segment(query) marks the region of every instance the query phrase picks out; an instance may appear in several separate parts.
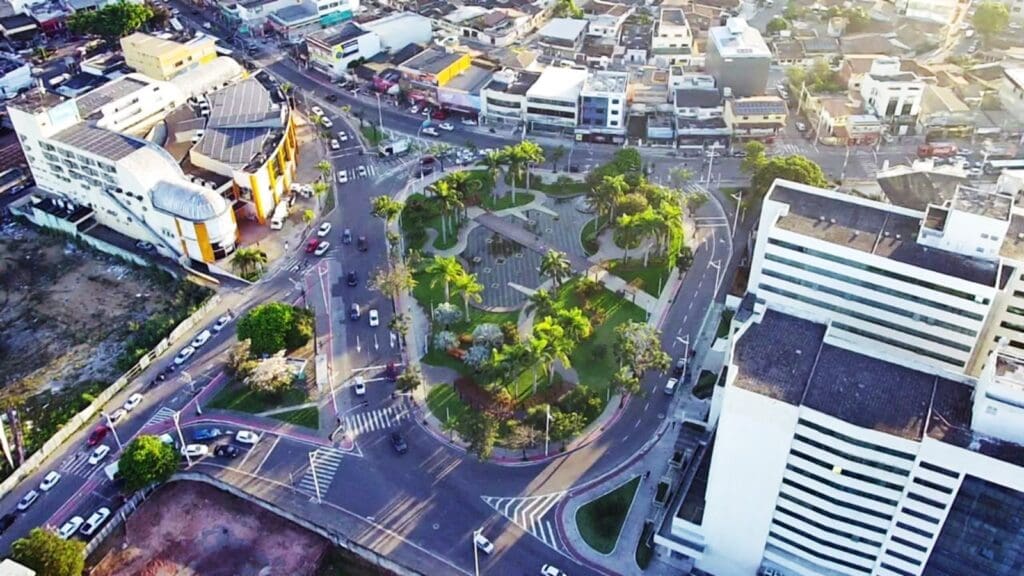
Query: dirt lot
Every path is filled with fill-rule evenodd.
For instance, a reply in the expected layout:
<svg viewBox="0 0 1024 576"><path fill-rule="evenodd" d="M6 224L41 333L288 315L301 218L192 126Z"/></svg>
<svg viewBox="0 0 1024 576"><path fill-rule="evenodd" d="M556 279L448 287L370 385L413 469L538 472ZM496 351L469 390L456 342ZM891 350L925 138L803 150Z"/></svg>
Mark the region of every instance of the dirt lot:
<svg viewBox="0 0 1024 576"><path fill-rule="evenodd" d="M131 322L140 322L169 304L164 290L146 273L136 270L116 259L81 248L64 239L43 234L23 225L9 223L0 228L0 334L0 380L5 388L4 395L12 393L23 395L89 380L110 379L115 376L114 362L122 349L123 336Z"/></svg>
<svg viewBox="0 0 1024 576"><path fill-rule="evenodd" d="M348 563L331 563L329 572L319 570L321 559L338 560L328 553L331 547L326 540L253 505L204 484L178 482L162 488L129 518L126 532L118 531L105 543L106 553L90 572L91 576L192 576L257 576L312 576L326 573L359 575L376 573Z"/></svg>

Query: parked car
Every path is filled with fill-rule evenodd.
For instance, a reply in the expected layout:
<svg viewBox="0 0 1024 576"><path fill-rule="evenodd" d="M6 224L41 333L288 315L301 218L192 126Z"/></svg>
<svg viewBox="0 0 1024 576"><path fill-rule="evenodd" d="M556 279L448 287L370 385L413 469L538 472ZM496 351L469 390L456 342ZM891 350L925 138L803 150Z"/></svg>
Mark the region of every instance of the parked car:
<svg viewBox="0 0 1024 576"><path fill-rule="evenodd" d="M26 493L23 497L18 503L16 507L17 511L23 512L29 509L35 502L40 496L39 492L33 489Z"/></svg>
<svg viewBox="0 0 1024 576"><path fill-rule="evenodd" d="M400 431L396 431L391 434L391 442L393 447L397 453L401 454L405 454L408 450L408 446L406 441Z"/></svg>
<svg viewBox="0 0 1024 576"><path fill-rule="evenodd" d="M358 321L361 316L361 311L359 305L356 303L351 303L349 315L351 321Z"/></svg>
<svg viewBox="0 0 1024 576"><path fill-rule="evenodd" d="M807 125L802 122L797 122L796 121L795 126L798 131L803 132L807 130Z"/></svg>
<svg viewBox="0 0 1024 576"><path fill-rule="evenodd" d="M60 481L62 476L59 472L55 471L49 471L44 477L39 487L42 492L47 492L53 488Z"/></svg>
<svg viewBox="0 0 1024 576"><path fill-rule="evenodd" d="M225 433L219 428L202 428L193 432L192 437L193 442L205 442L216 439Z"/></svg>
<svg viewBox="0 0 1024 576"><path fill-rule="evenodd" d="M127 415L127 411L122 408L120 408L109 414L109 419L111 423L116 423Z"/></svg>
<svg viewBox="0 0 1024 576"><path fill-rule="evenodd" d="M369 324L371 327L375 327L379 326L379 312L375 309L371 309L368 316L369 318Z"/></svg>
<svg viewBox="0 0 1024 576"><path fill-rule="evenodd" d="M136 241L136 247L141 250L146 252L151 251L155 248L151 243L144 241Z"/></svg>
<svg viewBox="0 0 1024 576"><path fill-rule="evenodd" d="M337 179L340 184L344 184L348 182L348 175L346 170L341 170L337 172Z"/></svg>
<svg viewBox="0 0 1024 576"><path fill-rule="evenodd" d="M84 522L84 519L80 516L74 516L62 525L58 531L58 536L62 539L67 540L76 533Z"/></svg>
<svg viewBox="0 0 1024 576"><path fill-rule="evenodd" d="M334 103L338 101L338 97L337 95L332 93L333 94L329 94L324 98L329 102Z"/></svg>
<svg viewBox="0 0 1024 576"><path fill-rule="evenodd" d="M322 256L327 253L330 248L330 242L326 241L321 241L314 252L314 255L318 256Z"/></svg>
<svg viewBox="0 0 1024 576"><path fill-rule="evenodd" d="M88 464L92 466L96 465L106 457L110 451L110 446L103 444L94 449L88 460Z"/></svg>
<svg viewBox="0 0 1024 576"><path fill-rule="evenodd" d="M101 507L88 518L81 529L81 535L90 536L100 528L104 524L111 514L111 510L106 507Z"/></svg>
<svg viewBox="0 0 1024 576"><path fill-rule="evenodd" d="M352 244L352 233L349 228L345 228L342 235L342 244Z"/></svg>
<svg viewBox="0 0 1024 576"><path fill-rule="evenodd" d="M358 277L356 271L349 271L347 275L347 280L346 282L349 287L354 287L358 285Z"/></svg>
<svg viewBox="0 0 1024 576"><path fill-rule="evenodd" d="M214 450L214 455L218 457L233 458L237 457L240 453L240 451L236 446L229 444L222 444L217 446Z"/></svg>
<svg viewBox="0 0 1024 576"><path fill-rule="evenodd" d="M312 106L310 109L311 113L315 115L321 116L325 115L323 109L318 106Z"/></svg>
<svg viewBox="0 0 1024 576"><path fill-rule="evenodd" d="M0 516L0 534L3 534L14 523L17 517L16 514L10 513Z"/></svg>
<svg viewBox="0 0 1024 576"><path fill-rule="evenodd" d="M448 122L444 122L438 125L439 129L450 132L455 130L454 129L454 125Z"/></svg>
<svg viewBox="0 0 1024 576"><path fill-rule="evenodd" d="M368 242L366 236L360 236L357 240L357 249L364 252L368 250Z"/></svg>
<svg viewBox="0 0 1024 576"><path fill-rule="evenodd" d="M465 118L460 122L464 125L473 126L477 125L477 121L471 118Z"/></svg>
<svg viewBox="0 0 1024 576"><path fill-rule="evenodd" d="M336 139L331 139L329 142L330 149L335 151L340 150L340 144L338 140Z"/></svg>
<svg viewBox="0 0 1024 576"><path fill-rule="evenodd" d="M191 444L184 447L181 452L182 456L186 456L190 458L200 458L209 454L209 450L208 446L201 444Z"/></svg>
<svg viewBox="0 0 1024 576"><path fill-rule="evenodd" d="M94 429L88 438L87 442L87 446L92 447L97 445L103 441L109 430L108 426L101 425Z"/></svg>
<svg viewBox="0 0 1024 576"><path fill-rule="evenodd" d="M255 445L260 440L260 435L255 432L246 430L241 430L235 433L235 440L241 443L251 445Z"/></svg>
<svg viewBox="0 0 1024 576"><path fill-rule="evenodd" d="M486 554L490 554L493 552L494 548L493 544L485 537L481 533L477 532L474 536L474 545L480 550Z"/></svg>
<svg viewBox="0 0 1024 576"><path fill-rule="evenodd" d="M676 362L674 366L674 372L675 376L680 377L682 376L686 366L687 358L680 357Z"/></svg>
<svg viewBox="0 0 1024 576"><path fill-rule="evenodd" d="M664 389L664 393L668 395L674 394L675 389L679 381L678 378L670 378L666 383Z"/></svg>
<svg viewBox="0 0 1024 576"><path fill-rule="evenodd" d="M341 142L347 142L349 138L348 137L347 133L343 132L339 132L338 135L338 140Z"/></svg>
<svg viewBox="0 0 1024 576"><path fill-rule="evenodd" d="M541 576L567 576L567 574L556 567L552 565L548 564L544 564L541 569Z"/></svg>
<svg viewBox="0 0 1024 576"><path fill-rule="evenodd" d="M325 128L329 129L333 127L333 123L330 119L325 116L321 120L321 125Z"/></svg>
<svg viewBox="0 0 1024 576"><path fill-rule="evenodd" d="M432 127L428 127L422 129L421 133L424 135L434 137L439 137L440 135L438 131Z"/></svg>
<svg viewBox="0 0 1024 576"><path fill-rule="evenodd" d="M220 332L232 319L231 314L225 314L218 318L218 319L213 326L213 332Z"/></svg>
<svg viewBox="0 0 1024 576"><path fill-rule="evenodd" d="M367 170L365 166L363 165L359 165L356 170L358 174L359 177L366 177L367 175Z"/></svg>
<svg viewBox="0 0 1024 576"><path fill-rule="evenodd" d="M315 252L317 247L321 241L316 238L311 238L307 243L305 250L306 254L311 254Z"/></svg>
<svg viewBox="0 0 1024 576"><path fill-rule="evenodd" d="M211 330L204 330L197 335L190 344L191 348L197 349L201 347L207 343L212 336Z"/></svg>
<svg viewBox="0 0 1024 576"><path fill-rule="evenodd" d="M187 346L181 349L174 359L173 363L176 365L180 365L187 361L195 352L195 349L191 346Z"/></svg>

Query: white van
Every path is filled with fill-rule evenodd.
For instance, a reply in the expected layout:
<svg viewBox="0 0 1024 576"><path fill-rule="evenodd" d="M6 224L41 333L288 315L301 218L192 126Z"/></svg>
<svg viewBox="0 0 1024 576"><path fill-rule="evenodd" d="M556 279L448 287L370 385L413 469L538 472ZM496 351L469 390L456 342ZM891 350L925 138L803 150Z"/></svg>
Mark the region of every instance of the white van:
<svg viewBox="0 0 1024 576"><path fill-rule="evenodd" d="M270 226L270 230L279 230L283 229L284 222L284 218L279 216L280 215L276 215L271 219Z"/></svg>
<svg viewBox="0 0 1024 576"><path fill-rule="evenodd" d="M678 378L670 378L667 382L664 388L664 393L668 395L672 395L678 383Z"/></svg>

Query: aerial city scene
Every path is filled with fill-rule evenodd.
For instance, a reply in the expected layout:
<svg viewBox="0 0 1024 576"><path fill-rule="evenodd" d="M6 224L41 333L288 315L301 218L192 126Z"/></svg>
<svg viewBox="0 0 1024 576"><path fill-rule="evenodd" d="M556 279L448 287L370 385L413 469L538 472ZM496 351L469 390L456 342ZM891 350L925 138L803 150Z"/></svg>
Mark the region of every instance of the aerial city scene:
<svg viewBox="0 0 1024 576"><path fill-rule="evenodd" d="M1024 0L3 0L0 17L0 576L413 576L1022 576L1024 560Z"/></svg>

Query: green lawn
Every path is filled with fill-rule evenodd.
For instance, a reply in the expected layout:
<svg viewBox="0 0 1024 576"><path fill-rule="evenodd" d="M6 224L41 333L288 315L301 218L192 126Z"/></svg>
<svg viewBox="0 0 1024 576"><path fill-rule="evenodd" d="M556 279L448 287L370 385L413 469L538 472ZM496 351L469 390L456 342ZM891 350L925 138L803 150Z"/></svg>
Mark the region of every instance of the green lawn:
<svg viewBox="0 0 1024 576"><path fill-rule="evenodd" d="M597 238L600 232L598 228L598 218L593 218L585 224L581 231L581 242L584 249L588 256L592 255L598 251L599 247Z"/></svg>
<svg viewBox="0 0 1024 576"><path fill-rule="evenodd" d="M270 396L258 394L250 390L242 384L230 384L223 389L207 404L206 408L217 409L224 409L250 413L258 413L277 408L301 404L308 402L309 398L307 390L297 384L279 396Z"/></svg>
<svg viewBox="0 0 1024 576"><path fill-rule="evenodd" d="M603 321L594 323L592 336L580 344L569 358L581 381L602 397L610 384L610 377L617 368L612 352L615 336L615 327L630 320L641 322L646 321L646 314L643 309L602 287L597 296L591 298L592 306L604 314ZM573 280L563 285L558 291L558 300L568 307L583 307L583 303L574 289L577 281Z"/></svg>
<svg viewBox="0 0 1024 576"><path fill-rule="evenodd" d="M482 206L488 210L493 211L497 211L509 208L525 205L533 201L535 197L533 193L520 190L516 192L515 202L512 201L512 196L510 191L501 196L496 198L494 194L490 193L482 198Z"/></svg>
<svg viewBox="0 0 1024 576"><path fill-rule="evenodd" d="M718 375L712 372L706 370L702 370L696 383L691 393L696 397L702 399L710 397L713 391L715 385L718 379Z"/></svg>
<svg viewBox="0 0 1024 576"><path fill-rule="evenodd" d="M361 126L360 131L372 147L373 146L377 146L381 141L385 139L385 134L378 130L376 125L371 124Z"/></svg>
<svg viewBox="0 0 1024 576"><path fill-rule="evenodd" d="M443 250L453 247L457 242L459 229L464 222L449 215L447 233L443 235L441 225L442 217L440 207L433 199L417 193L410 195L406 202L406 207L402 215L401 224L408 248L422 248L427 240L426 229L432 229L436 231L437 235L433 245L434 249Z"/></svg>
<svg viewBox="0 0 1024 576"><path fill-rule="evenodd" d="M667 281L671 272L665 259L652 257L648 261L648 266L644 267L642 258L625 261L620 260L608 262L608 268L611 273L652 295L657 297Z"/></svg>
<svg viewBox="0 0 1024 576"><path fill-rule="evenodd" d="M529 189L542 192L550 196L573 196L587 193L589 188L585 181L578 181L571 178L565 174L560 175L552 182L545 182L535 174L531 176ZM520 176L516 181L517 187L524 190L526 186L525 176ZM509 182L507 176L505 182Z"/></svg>
<svg viewBox="0 0 1024 576"><path fill-rule="evenodd" d="M576 518L577 526L584 541L592 548L602 554L610 554L615 548L620 533L636 493L641 478L637 476L614 490L584 505L577 511Z"/></svg>
<svg viewBox="0 0 1024 576"><path fill-rule="evenodd" d="M452 424L458 431L460 423L469 412L470 408L460 399L451 384L440 384L434 386L430 391L427 398L427 404L432 414L444 424L446 418L450 418Z"/></svg>
<svg viewBox="0 0 1024 576"><path fill-rule="evenodd" d="M319 429L319 413L317 407L307 407L291 411L275 414L269 417L294 425L306 427L315 430Z"/></svg>

